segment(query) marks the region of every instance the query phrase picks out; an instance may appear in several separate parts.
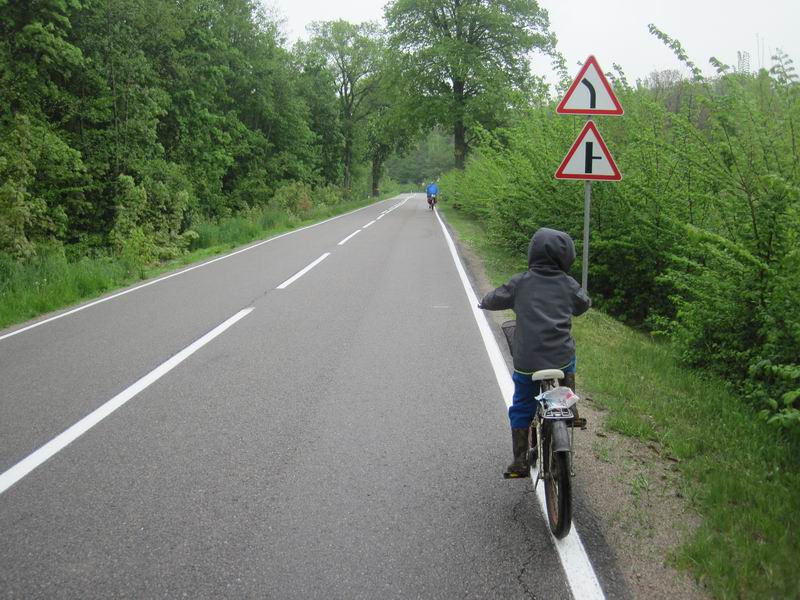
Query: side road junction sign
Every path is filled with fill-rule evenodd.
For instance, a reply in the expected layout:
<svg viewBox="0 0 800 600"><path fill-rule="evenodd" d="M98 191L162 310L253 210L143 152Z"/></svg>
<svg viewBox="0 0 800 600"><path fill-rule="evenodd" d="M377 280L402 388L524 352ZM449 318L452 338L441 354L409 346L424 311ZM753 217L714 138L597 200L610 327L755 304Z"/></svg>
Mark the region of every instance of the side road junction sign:
<svg viewBox="0 0 800 600"><path fill-rule="evenodd" d="M557 170L555 175L555 179L571 179L617 181L621 180L621 175L608 149L594 124L590 119L586 124Z"/></svg>

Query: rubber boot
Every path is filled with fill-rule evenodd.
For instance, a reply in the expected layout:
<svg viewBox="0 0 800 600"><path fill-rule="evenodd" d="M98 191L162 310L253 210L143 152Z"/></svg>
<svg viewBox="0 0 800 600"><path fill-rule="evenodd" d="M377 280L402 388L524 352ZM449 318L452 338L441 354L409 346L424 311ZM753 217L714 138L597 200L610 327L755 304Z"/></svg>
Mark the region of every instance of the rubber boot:
<svg viewBox="0 0 800 600"><path fill-rule="evenodd" d="M512 445L514 460L506 469L504 473L504 478L522 478L530 476L530 467L528 459L528 428L512 428Z"/></svg>

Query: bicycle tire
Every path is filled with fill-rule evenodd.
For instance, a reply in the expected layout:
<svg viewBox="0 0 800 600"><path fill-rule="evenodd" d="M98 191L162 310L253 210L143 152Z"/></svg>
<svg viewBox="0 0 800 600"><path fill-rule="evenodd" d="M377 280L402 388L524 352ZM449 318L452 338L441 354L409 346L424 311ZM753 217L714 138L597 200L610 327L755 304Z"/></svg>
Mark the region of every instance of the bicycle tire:
<svg viewBox="0 0 800 600"><path fill-rule="evenodd" d="M569 464L569 452L552 452L550 432L543 433L542 448L546 469L544 483L547 516L550 528L554 536L558 539L564 538L570 532L572 517L572 502L571 479Z"/></svg>

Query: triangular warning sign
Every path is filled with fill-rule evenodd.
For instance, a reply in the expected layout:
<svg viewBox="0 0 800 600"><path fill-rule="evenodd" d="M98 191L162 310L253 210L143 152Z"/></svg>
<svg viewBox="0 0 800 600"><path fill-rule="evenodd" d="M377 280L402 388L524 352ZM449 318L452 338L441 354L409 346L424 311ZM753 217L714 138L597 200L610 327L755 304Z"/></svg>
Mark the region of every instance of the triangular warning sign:
<svg viewBox="0 0 800 600"><path fill-rule="evenodd" d="M593 121L588 121L559 167L555 175L556 179L604 180L611 181L617 181L621 179L621 175L609 151L601 137Z"/></svg>
<svg viewBox="0 0 800 600"><path fill-rule="evenodd" d="M624 111L621 105L612 90L595 57L590 55L555 111L560 114L616 115L622 115Z"/></svg>

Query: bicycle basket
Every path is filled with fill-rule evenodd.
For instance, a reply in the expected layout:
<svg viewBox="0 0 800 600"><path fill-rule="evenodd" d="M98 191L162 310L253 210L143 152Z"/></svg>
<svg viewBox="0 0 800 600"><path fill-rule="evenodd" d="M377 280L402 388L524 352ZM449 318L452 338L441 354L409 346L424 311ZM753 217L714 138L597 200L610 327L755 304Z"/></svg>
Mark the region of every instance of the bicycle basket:
<svg viewBox="0 0 800 600"><path fill-rule="evenodd" d="M501 327L506 339L509 349L510 354L513 356L513 340L516 327L516 320L510 320L502 323Z"/></svg>

